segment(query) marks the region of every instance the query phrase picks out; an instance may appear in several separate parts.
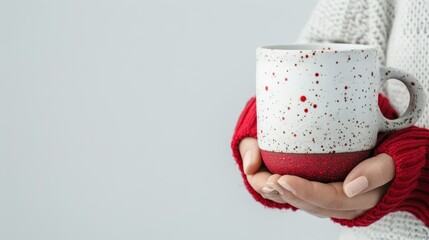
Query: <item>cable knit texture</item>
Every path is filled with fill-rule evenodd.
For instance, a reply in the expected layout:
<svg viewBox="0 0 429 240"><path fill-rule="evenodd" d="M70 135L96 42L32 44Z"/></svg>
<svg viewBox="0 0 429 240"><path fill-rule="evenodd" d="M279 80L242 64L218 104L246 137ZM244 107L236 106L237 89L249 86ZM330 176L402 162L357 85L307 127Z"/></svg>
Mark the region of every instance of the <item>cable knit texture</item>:
<svg viewBox="0 0 429 240"><path fill-rule="evenodd" d="M373 224L369 227L363 227L348 228L343 230L340 237L340 240L369 240L373 239L382 240L425 240L429 239L429 229L424 226L424 224L411 214L407 212L395 212L388 215L390 217L385 217Z"/></svg>
<svg viewBox="0 0 429 240"><path fill-rule="evenodd" d="M364 44L376 46L379 52L380 63L404 70L416 76L420 81L425 89L429 90L429 0L320 0L300 37L298 42L338 42ZM389 134L381 135L380 144L375 150L375 154L386 153L392 156L396 167L396 175L388 191L376 206L368 211L364 215L352 220L332 219L345 226L355 226L346 232L343 239L429 239L429 167L428 163L429 155L429 113L427 99L425 111L416 126ZM242 171L241 158L238 151L238 145L241 139L247 136L256 137L256 115L254 99L251 99L242 114L232 141L233 153L241 171ZM404 112L410 99L403 84L397 81L390 81L384 87L383 92L389 99L394 108L400 113ZM250 187L247 181L242 173L247 188L255 199L267 207L282 208L292 208L286 204L278 204L264 199ZM397 114L389 106L388 102L382 97L379 104L385 115L395 118Z"/></svg>
<svg viewBox="0 0 429 240"><path fill-rule="evenodd" d="M392 28L388 46L386 64L390 66L402 69L416 76L421 82L424 88L429 90L429 5L429 1L420 0L406 1L401 0L396 2L396 13ZM403 84L397 81L392 81L387 87L387 95L391 99L392 103L399 112L404 112L409 102L409 96ZM415 124L418 126L429 128L429 111L425 111L421 119ZM427 102L426 110L429 104Z"/></svg>

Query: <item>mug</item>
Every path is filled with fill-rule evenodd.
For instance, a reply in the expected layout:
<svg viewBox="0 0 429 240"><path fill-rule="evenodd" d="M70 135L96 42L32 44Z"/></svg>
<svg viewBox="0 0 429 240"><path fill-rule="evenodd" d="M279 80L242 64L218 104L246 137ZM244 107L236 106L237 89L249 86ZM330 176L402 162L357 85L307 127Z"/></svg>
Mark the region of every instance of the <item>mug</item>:
<svg viewBox="0 0 429 240"><path fill-rule="evenodd" d="M342 181L359 162L369 157L371 150L375 147L378 133L405 128L414 124L423 112L425 104L425 93L419 81L410 74L395 68L380 66L376 48L371 46L350 44L297 44L260 47L256 52L256 84L257 136L262 158L266 166L272 173L294 175L323 182ZM392 120L384 118L378 106L378 97L381 87L389 79L397 79L403 82L408 89L410 96L410 103L405 113L397 119Z"/></svg>

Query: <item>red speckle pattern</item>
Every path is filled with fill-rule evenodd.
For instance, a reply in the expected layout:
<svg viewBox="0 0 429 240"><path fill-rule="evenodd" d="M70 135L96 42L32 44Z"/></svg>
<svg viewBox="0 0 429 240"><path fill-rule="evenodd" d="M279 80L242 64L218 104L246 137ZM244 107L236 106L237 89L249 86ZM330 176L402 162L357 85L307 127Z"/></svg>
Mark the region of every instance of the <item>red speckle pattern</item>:
<svg viewBox="0 0 429 240"><path fill-rule="evenodd" d="M303 154L328 154L361 151L372 149L375 145L380 122L377 99L381 81L377 80L380 70L376 49L337 51L333 46L330 51L325 45L325 49L294 51L267 51L257 52L257 107L258 142L260 149L275 152ZM258 132L263 129L263 133Z"/></svg>

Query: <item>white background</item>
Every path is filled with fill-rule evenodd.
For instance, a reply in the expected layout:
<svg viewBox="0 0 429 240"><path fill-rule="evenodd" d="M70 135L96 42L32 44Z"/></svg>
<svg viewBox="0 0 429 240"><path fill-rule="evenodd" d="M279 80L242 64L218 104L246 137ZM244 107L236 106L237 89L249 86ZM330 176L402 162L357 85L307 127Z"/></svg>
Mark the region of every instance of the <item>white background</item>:
<svg viewBox="0 0 429 240"><path fill-rule="evenodd" d="M233 1L219 0L213 1L79 0L73 1L37 0L17 1L0 1L0 239L80 239L336 239L340 227L327 219L320 219L298 212L266 209L252 199L245 189L230 150L230 141L237 118L245 103L255 93L255 50L257 46L295 42L317 1Z"/></svg>

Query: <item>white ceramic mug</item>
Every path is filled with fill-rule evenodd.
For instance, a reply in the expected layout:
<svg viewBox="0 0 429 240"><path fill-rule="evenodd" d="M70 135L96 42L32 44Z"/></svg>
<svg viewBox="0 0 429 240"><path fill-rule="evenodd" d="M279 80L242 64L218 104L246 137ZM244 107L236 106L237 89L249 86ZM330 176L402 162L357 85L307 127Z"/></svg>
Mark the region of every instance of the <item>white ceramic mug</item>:
<svg viewBox="0 0 429 240"><path fill-rule="evenodd" d="M342 180L353 167L368 156L376 143L378 132L396 130L413 125L424 111L425 93L419 82L411 75L398 69L380 66L376 49L370 46L346 44L310 44L308 45L286 45L261 47L257 49L256 85L258 142L264 162L270 171L274 173L299 175L308 178L327 182ZM378 106L378 94L383 83L392 78L402 81L410 92L410 104L405 113L397 119L389 120L382 115Z"/></svg>

